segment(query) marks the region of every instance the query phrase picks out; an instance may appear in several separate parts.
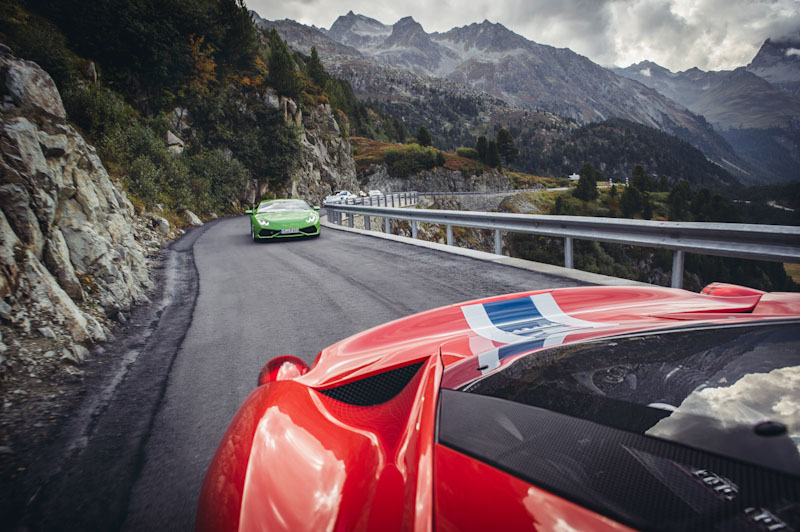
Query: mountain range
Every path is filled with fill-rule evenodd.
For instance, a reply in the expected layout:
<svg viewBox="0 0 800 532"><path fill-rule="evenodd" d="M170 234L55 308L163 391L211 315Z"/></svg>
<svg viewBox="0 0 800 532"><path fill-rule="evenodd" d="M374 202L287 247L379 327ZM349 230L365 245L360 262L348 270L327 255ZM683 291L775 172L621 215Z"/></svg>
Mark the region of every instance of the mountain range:
<svg viewBox="0 0 800 532"><path fill-rule="evenodd" d="M267 21L254 14L254 21L263 28L275 28L291 46L307 54L315 45L328 70L350 81L358 95L396 106L424 98L426 90L477 100L485 115L464 118L492 123L498 107L548 113L579 126L618 117L664 131L694 145L713 161L747 184L798 178L792 164L798 144L793 136L800 100L791 90L798 68L786 62L774 43L767 41L750 66L728 73L704 73L696 69L675 75L653 63L635 65L626 69L609 70L570 50L536 43L487 20L441 33L428 33L411 17L402 18L392 26L350 11L336 20L329 30L305 26L290 20ZM750 145L767 142L775 150L789 151L768 165ZM761 75L782 80L783 85L777 87ZM764 130L778 130L779 134L763 136ZM461 127L452 116L450 129ZM458 135L448 134L448 139L459 141ZM409 130L419 126L411 121Z"/></svg>
<svg viewBox="0 0 800 532"><path fill-rule="evenodd" d="M695 68L680 72L673 72L652 62L646 61L624 68L613 70L618 74L645 84L707 119L718 133L744 158L778 180L798 180L800 163L800 34L796 39L785 38L778 41L767 40L749 65L729 71L705 71Z"/></svg>

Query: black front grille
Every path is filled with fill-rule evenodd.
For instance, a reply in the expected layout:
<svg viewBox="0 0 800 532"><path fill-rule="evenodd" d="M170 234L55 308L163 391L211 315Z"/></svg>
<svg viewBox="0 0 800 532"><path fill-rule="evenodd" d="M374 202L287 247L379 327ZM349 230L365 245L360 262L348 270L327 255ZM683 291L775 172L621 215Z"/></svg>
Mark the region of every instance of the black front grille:
<svg viewBox="0 0 800 532"><path fill-rule="evenodd" d="M279 231L268 229L261 229L259 232L259 236L264 237L270 237L278 233L279 233Z"/></svg>
<svg viewBox="0 0 800 532"><path fill-rule="evenodd" d="M398 395L412 379L423 364L419 362L339 386L319 391L325 395L339 401L356 406L372 406L386 402Z"/></svg>
<svg viewBox="0 0 800 532"><path fill-rule="evenodd" d="M299 230L303 233L308 234L314 234L318 231L317 230L316 226L310 226L306 227Z"/></svg>

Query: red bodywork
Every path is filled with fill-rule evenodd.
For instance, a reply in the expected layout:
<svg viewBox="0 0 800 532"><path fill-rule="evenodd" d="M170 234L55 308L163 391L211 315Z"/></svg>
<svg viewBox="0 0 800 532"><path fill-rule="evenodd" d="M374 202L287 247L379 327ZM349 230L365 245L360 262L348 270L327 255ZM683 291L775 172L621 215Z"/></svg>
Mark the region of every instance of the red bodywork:
<svg viewBox="0 0 800 532"><path fill-rule="evenodd" d="M762 320L800 315L800 298L795 294L771 294L733 285L713 284L700 294L674 289L650 287L585 287L505 295L431 310L367 330L324 349L311 369L272 364L245 402L222 439L203 483L196 521L197 530L368 530L563 529L623 529L619 524L464 455L435 443L437 398L440 387L456 388L515 359L492 357L509 334L479 327L483 305L533 301L558 326L545 336L542 347L640 331L700 323ZM414 363L423 364L409 384L393 400L373 406L351 406L318 392Z"/></svg>

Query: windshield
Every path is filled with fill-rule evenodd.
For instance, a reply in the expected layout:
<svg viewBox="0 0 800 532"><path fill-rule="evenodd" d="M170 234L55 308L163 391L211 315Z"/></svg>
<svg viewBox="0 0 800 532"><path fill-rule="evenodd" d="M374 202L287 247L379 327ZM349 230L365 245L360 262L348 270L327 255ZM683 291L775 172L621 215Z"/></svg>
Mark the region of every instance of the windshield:
<svg viewBox="0 0 800 532"><path fill-rule="evenodd" d="M259 213L292 211L311 210L307 203L301 200L273 200L275 201L266 202L259 205L257 212Z"/></svg>
<svg viewBox="0 0 800 532"><path fill-rule="evenodd" d="M796 322L787 325L767 324L662 332L583 343L530 354L505 368L465 387L465 391L498 397L593 421L607 426L665 439L800 474L800 350L800 328ZM759 424L779 422L785 429L781 438L773 438L770 452L764 452L765 439L758 436Z"/></svg>

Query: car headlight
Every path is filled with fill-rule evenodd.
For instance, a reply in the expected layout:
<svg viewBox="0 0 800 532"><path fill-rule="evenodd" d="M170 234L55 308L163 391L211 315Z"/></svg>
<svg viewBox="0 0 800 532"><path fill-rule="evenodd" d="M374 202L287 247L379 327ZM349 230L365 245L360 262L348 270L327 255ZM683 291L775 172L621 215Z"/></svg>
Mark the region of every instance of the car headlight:
<svg viewBox="0 0 800 532"><path fill-rule="evenodd" d="M265 227L269 225L269 220L260 218L256 218L257 223L263 227Z"/></svg>
<svg viewBox="0 0 800 532"><path fill-rule="evenodd" d="M318 215L317 214L312 212L305 220L305 223L314 223L317 221L318 217Z"/></svg>

